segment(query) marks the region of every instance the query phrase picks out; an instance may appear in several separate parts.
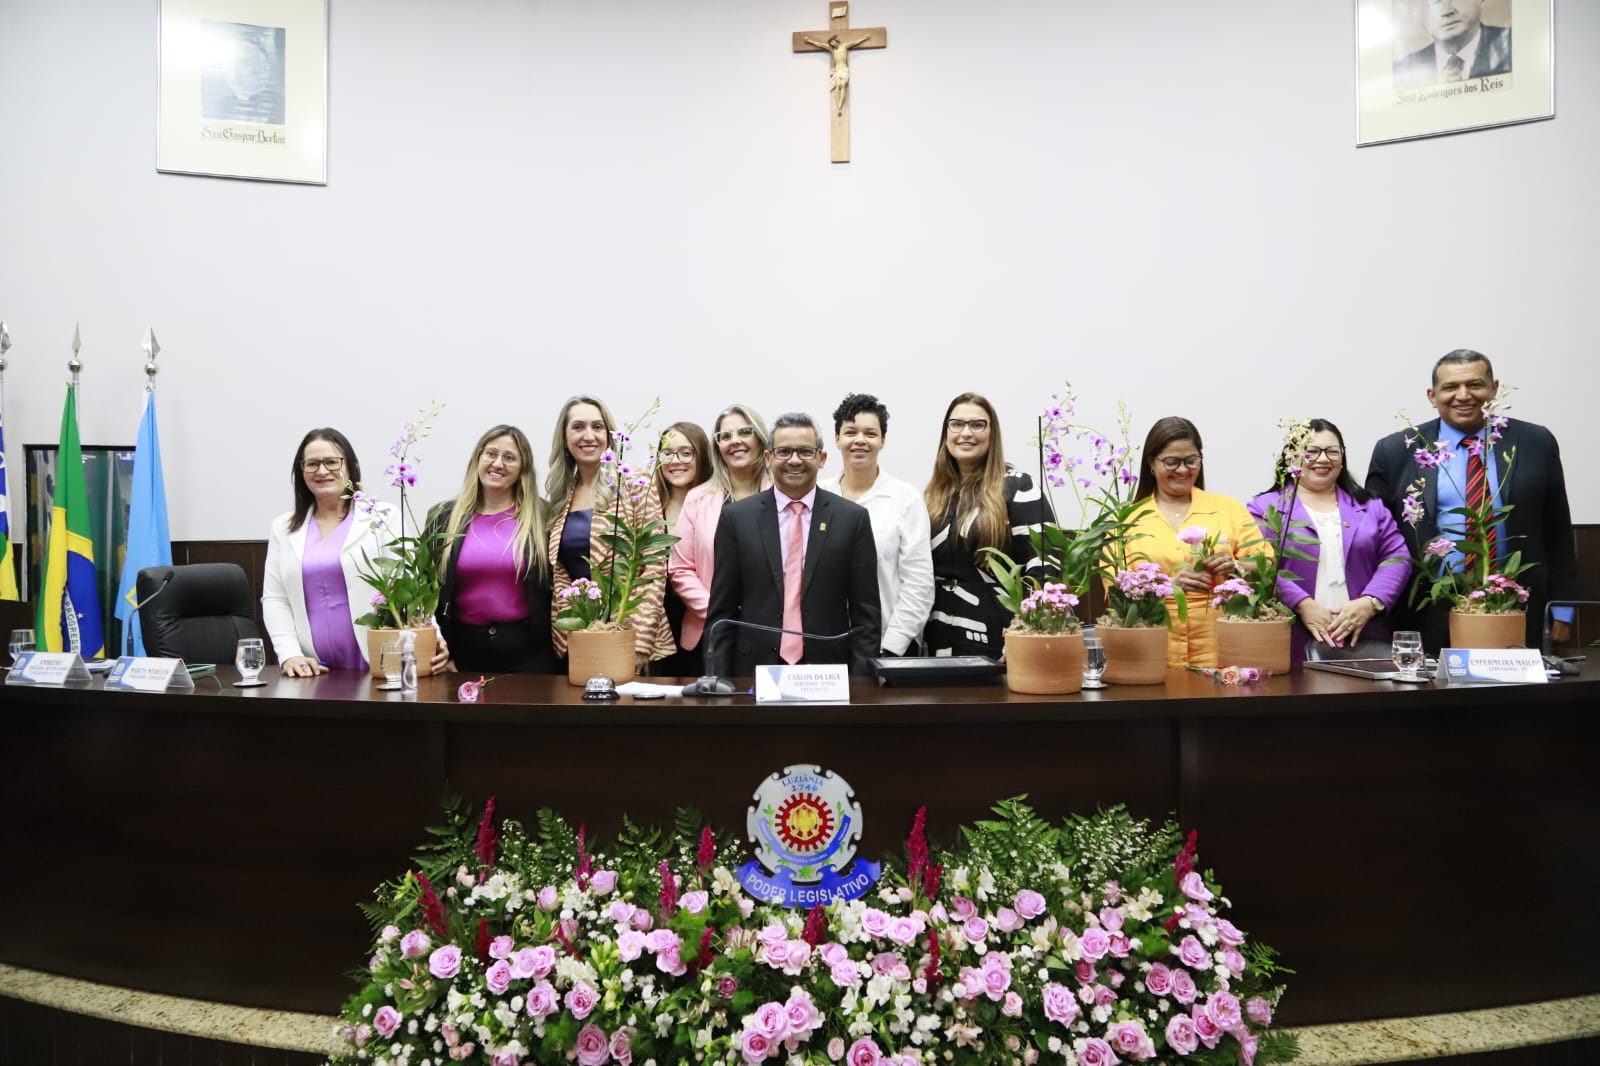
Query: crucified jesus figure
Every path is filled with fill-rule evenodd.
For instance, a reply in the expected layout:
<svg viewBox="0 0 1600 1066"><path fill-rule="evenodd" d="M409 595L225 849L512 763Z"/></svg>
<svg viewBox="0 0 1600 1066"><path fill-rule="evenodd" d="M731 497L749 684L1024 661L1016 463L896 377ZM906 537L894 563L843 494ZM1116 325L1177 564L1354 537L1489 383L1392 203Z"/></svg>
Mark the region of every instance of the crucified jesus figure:
<svg viewBox="0 0 1600 1066"><path fill-rule="evenodd" d="M840 40L839 35L833 34L823 43L809 37L801 38L808 44L820 50L826 50L831 54L830 77L830 90L836 115L842 115L846 102L849 76L848 55L849 50L863 45L871 39L870 35L863 36L856 40L847 43Z"/></svg>

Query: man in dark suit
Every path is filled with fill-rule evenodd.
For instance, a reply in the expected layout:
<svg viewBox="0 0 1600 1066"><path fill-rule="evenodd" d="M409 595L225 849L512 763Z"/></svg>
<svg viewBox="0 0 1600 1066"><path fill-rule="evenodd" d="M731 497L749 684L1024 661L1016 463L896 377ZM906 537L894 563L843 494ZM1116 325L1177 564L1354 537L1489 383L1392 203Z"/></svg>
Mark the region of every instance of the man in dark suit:
<svg viewBox="0 0 1600 1066"><path fill-rule="evenodd" d="M707 613L706 669L710 674L752 675L757 665L783 662L816 664L849 661L851 673L870 674L869 659L879 653L881 622L875 547L868 511L815 485L826 457L816 425L807 414L785 414L776 420L766 455L774 487L723 508L715 537L715 565ZM835 640L821 640L750 629L736 621L821 635L848 634Z"/></svg>
<svg viewBox="0 0 1600 1066"><path fill-rule="evenodd" d="M1415 556L1441 532L1440 514L1444 513L1447 536L1459 539L1459 517L1448 514L1450 508L1463 505L1468 449L1459 442L1482 434L1487 421L1484 407L1499 391L1489 359L1480 353L1460 348L1445 355L1435 364L1428 400L1441 416L1417 427L1420 438L1405 430L1380 440L1373 451L1365 488L1391 509ZM1526 635L1527 647L1539 647L1545 606L1552 599L1573 599L1577 592L1577 567L1574 537L1558 444L1546 427L1507 418L1497 443L1485 452L1488 486L1498 485L1497 502L1511 509L1497 536L1500 557L1520 550L1524 562L1537 564L1516 579L1530 591ZM1425 647L1433 652L1448 642L1448 604L1417 612L1404 603L1395 606L1395 628L1422 629ZM1415 453L1436 441L1446 441L1454 455L1451 463L1426 469L1415 462ZM1411 486L1421 478L1421 516L1414 523L1405 516L1405 501ZM1559 640L1566 625L1558 619L1555 634ZM1459 557L1452 556L1449 563L1460 567ZM1504 467L1514 453L1509 472Z"/></svg>
<svg viewBox="0 0 1600 1066"><path fill-rule="evenodd" d="M1481 0L1419 0L1423 8L1423 21L1435 41L1424 48L1404 56L1393 64L1395 88L1411 88L1456 82L1510 72L1512 68L1511 29L1507 27L1486 25L1481 22Z"/></svg>

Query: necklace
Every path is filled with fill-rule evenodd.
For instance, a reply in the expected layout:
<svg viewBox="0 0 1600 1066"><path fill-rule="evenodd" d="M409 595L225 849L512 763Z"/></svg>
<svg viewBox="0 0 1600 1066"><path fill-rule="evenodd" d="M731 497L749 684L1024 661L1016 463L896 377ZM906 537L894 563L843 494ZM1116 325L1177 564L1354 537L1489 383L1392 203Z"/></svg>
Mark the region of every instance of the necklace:
<svg viewBox="0 0 1600 1066"><path fill-rule="evenodd" d="M468 534L486 550L494 554L498 545L498 556L504 558L512 547L511 536L502 532L509 523L514 528L516 517L514 510L509 510L491 515L478 515L469 523ZM494 543L492 544L477 532L478 518L495 518L491 531Z"/></svg>

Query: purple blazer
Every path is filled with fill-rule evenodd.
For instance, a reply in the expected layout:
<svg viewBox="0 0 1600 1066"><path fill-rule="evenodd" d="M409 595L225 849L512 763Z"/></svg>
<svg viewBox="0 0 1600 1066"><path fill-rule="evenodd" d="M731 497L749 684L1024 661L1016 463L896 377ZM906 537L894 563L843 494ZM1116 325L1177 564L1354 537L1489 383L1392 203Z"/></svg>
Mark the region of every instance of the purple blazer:
<svg viewBox="0 0 1600 1066"><path fill-rule="evenodd" d="M1375 497L1361 504L1341 488L1337 492L1341 521L1347 594L1350 599L1372 594L1392 610L1404 593L1412 571L1408 549L1391 513L1382 501ZM1294 545L1312 559L1285 559L1281 569L1301 576L1299 581L1280 575L1277 583L1284 603L1292 609L1315 592L1320 543ZM1374 617L1360 633L1363 640L1388 640L1391 634L1387 612ZM1291 662L1302 662L1310 635L1303 623L1296 619L1292 629ZM1259 522L1269 506L1279 504L1278 492L1267 492L1252 499L1246 507ZM1291 518L1308 524L1296 529L1315 539L1315 528L1302 503L1297 498ZM1388 565L1381 565L1388 559L1400 560Z"/></svg>

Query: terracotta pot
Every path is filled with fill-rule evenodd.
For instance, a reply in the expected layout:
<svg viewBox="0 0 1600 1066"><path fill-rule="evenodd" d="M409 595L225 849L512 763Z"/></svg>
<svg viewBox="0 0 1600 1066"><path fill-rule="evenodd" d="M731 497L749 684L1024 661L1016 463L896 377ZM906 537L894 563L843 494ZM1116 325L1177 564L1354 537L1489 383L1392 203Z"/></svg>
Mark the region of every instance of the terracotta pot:
<svg viewBox="0 0 1600 1066"><path fill-rule="evenodd" d="M422 627L408 629L384 628L369 628L367 632L367 657L371 673L374 678L383 679L379 652L384 642L402 640L402 633L414 632L418 677L432 674L431 665L437 646L437 634L432 625Z"/></svg>
<svg viewBox="0 0 1600 1066"><path fill-rule="evenodd" d="M634 678L636 671L635 658L636 636L630 629L588 630L575 631L568 634L568 679L571 686L584 687L591 677L608 676L614 683L621 684Z"/></svg>
<svg viewBox="0 0 1600 1066"><path fill-rule="evenodd" d="M1101 680L1109 684L1140 685L1165 684L1168 667L1168 630L1163 626L1130 628L1100 624L1095 629L1105 648L1107 665Z"/></svg>
<svg viewBox="0 0 1600 1066"><path fill-rule="evenodd" d="M1452 610L1449 615L1449 647L1483 649L1500 649L1523 646L1526 638L1526 614L1520 611L1494 614L1468 613Z"/></svg>
<svg viewBox="0 0 1600 1066"><path fill-rule="evenodd" d="M1053 695L1075 693L1081 689L1084 660L1083 634L1079 631L1054 635L1024 634L1008 631L1004 634L1007 684L1011 691L1030 694Z"/></svg>
<svg viewBox="0 0 1600 1066"><path fill-rule="evenodd" d="M1257 667L1279 675L1288 673L1291 665L1291 619L1252 620L1220 618L1215 623L1218 667L1239 666Z"/></svg>

